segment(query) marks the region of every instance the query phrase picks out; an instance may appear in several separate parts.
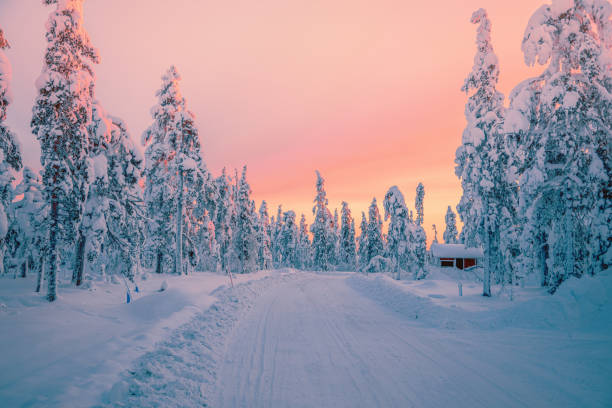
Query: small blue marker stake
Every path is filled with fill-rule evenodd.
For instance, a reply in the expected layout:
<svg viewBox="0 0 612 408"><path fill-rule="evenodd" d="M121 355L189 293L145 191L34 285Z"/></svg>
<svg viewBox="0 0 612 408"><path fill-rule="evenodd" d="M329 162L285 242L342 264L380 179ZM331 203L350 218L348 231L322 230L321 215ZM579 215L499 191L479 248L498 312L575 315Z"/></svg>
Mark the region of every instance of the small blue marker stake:
<svg viewBox="0 0 612 408"><path fill-rule="evenodd" d="M129 304L131 300L130 292L129 290L126 292L127 296L127 302L125 303Z"/></svg>

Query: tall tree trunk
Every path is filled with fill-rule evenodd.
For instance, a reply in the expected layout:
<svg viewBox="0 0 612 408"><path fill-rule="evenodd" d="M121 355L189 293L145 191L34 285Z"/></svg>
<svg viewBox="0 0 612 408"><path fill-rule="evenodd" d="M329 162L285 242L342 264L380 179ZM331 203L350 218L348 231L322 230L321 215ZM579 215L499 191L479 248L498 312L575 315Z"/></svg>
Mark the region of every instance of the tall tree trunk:
<svg viewBox="0 0 612 408"><path fill-rule="evenodd" d="M573 251L574 247L573 223L572 216L571 205L569 199L567 201L565 212L565 235L564 239L565 243L565 275L564 279L566 279L573 275L574 269L574 263L575 263Z"/></svg>
<svg viewBox="0 0 612 408"><path fill-rule="evenodd" d="M79 232L77 243L75 250L75 254L73 276L73 282L76 286L80 286L83 280L84 260L85 238L83 234Z"/></svg>
<svg viewBox="0 0 612 408"><path fill-rule="evenodd" d="M178 175L179 179L178 192L177 207L177 211L176 218L177 216L176 236L175 273L179 274L183 274L182 248L183 250L182 237L183 211L183 171L181 167L179 167Z"/></svg>
<svg viewBox="0 0 612 408"><path fill-rule="evenodd" d="M44 272L44 267L45 263L44 261L44 257L40 257L39 262L37 267L38 271L37 280L36 293L40 292L42 285L43 278Z"/></svg>
<svg viewBox="0 0 612 408"><path fill-rule="evenodd" d="M160 274L164 271L162 269L163 255L160 249L157 251L156 264L156 273Z"/></svg>
<svg viewBox="0 0 612 408"><path fill-rule="evenodd" d="M488 226L485 229L485 261L483 277L483 296L490 297L491 295L491 287L490 289L491 281L491 270L493 262L493 258L491 248L492 248L491 241L491 232Z"/></svg>
<svg viewBox="0 0 612 408"><path fill-rule="evenodd" d="M5 244L5 243L4 239L0 239L0 275L4 275L5 271L4 264Z"/></svg>
<svg viewBox="0 0 612 408"><path fill-rule="evenodd" d="M49 266L48 283L47 300L51 302L57 299L57 264L57 240L58 218L58 204L56 200L53 200L51 207L51 226L49 234Z"/></svg>

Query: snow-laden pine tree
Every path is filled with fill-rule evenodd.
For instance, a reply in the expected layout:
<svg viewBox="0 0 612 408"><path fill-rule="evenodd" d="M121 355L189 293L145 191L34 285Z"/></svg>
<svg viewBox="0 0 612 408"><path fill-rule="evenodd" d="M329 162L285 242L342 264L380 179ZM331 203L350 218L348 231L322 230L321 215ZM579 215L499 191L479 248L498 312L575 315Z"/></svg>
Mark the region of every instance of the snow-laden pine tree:
<svg viewBox="0 0 612 408"><path fill-rule="evenodd" d="M416 190L415 203L415 207L417 215L416 220L416 225L422 226L424 222L424 202L425 190L423 184L419 183Z"/></svg>
<svg viewBox="0 0 612 408"><path fill-rule="evenodd" d="M402 272L408 272L413 271L416 267L416 258L411 244L413 240L411 237L415 229L415 225L409 220L409 214L403 195L397 186L392 186L387 192L384 199L383 204L385 215L385 220L390 219L389 224L387 238L387 258L392 259L396 279L400 279Z"/></svg>
<svg viewBox="0 0 612 408"><path fill-rule="evenodd" d="M237 184L235 207L236 218L232 244L235 257L236 265L229 266L238 273L249 273L255 271L257 267L257 259L258 253L256 227L256 216L254 203L250 199L251 190L246 177L247 166L244 166L240 177Z"/></svg>
<svg viewBox="0 0 612 408"><path fill-rule="evenodd" d="M424 279L427 273L425 268L427 253L427 242L426 233L423 227L424 219L424 202L425 190L423 184L419 183L416 188L415 207L417 215L415 223L412 226L412 233L413 245L411 245L415 260L415 270L414 275L415 279Z"/></svg>
<svg viewBox="0 0 612 408"><path fill-rule="evenodd" d="M30 127L41 144L41 157L44 199L49 206L48 292L46 297L50 301L55 301L59 254L74 244L78 231L89 183L88 128L91 121L94 96L94 76L92 65L99 62L98 52L92 45L83 25L83 0L43 0L43 4L56 6L56 10L50 14L46 27L47 47L45 53L43 70L36 83L38 91Z"/></svg>
<svg viewBox="0 0 612 408"><path fill-rule="evenodd" d="M435 223L432 227L434 232L434 237L432 241L432 243L436 244L439 243L437 235L437 228Z"/></svg>
<svg viewBox="0 0 612 408"><path fill-rule="evenodd" d="M106 239L107 231L106 217L109 210L108 166L107 155L109 148L112 124L106 113L99 103L94 101L92 109L92 119L88 127L89 148L88 155L90 173L89 178L90 182L88 188L84 205L82 220L80 224L74 254L72 281L78 286L82 284L84 276L89 276L95 269L104 277L107 263L102 254L103 244Z"/></svg>
<svg viewBox="0 0 612 408"><path fill-rule="evenodd" d="M14 179L12 171L19 171L22 165L19 147L16 136L5 124L7 109L12 100L12 96L10 86L11 77L12 73L10 63L3 50L9 48L9 43L5 38L2 29L0 29L0 275L4 274L4 256L6 249L6 244L5 240L7 235L10 223L9 216L9 208L13 198L12 183Z"/></svg>
<svg viewBox="0 0 612 408"><path fill-rule="evenodd" d="M367 267L373 259L378 256L384 256L384 245L382 229L382 221L376 199L374 197L368 210L368 221L366 229L366 238L365 259L363 264Z"/></svg>
<svg viewBox="0 0 612 408"><path fill-rule="evenodd" d="M41 265L42 250L44 239L42 224L44 220L44 205L40 188L40 181L37 174L28 167L24 167L22 174L22 179L15 189L14 193L16 197L22 196L21 200L11 203L11 212L12 218L7 237L11 237L7 243L10 247L10 252L12 260L11 264L17 268L17 272L21 277L25 277L28 270L37 270Z"/></svg>
<svg viewBox="0 0 612 408"><path fill-rule="evenodd" d="M585 0L563 1L555 0L551 4L540 7L532 16L525 31L522 48L527 65L548 65L543 74L520 84L511 94L511 105L505 129L516 144L515 166L518 171L520 190L520 214L525 216L519 223L524 226L521 238L524 268L537 271L543 284L553 291L568 277L594 273L610 264L611 229L612 222L610 130L612 126L610 93L612 89L610 49L612 45L612 7L607 0Z"/></svg>
<svg viewBox="0 0 612 408"><path fill-rule="evenodd" d="M277 209L277 213L276 217L272 217L271 228L271 236L272 248L273 264L280 267L282 255L282 248L280 245L280 241L279 239L282 228L283 218L282 205L279 205Z"/></svg>
<svg viewBox="0 0 612 408"><path fill-rule="evenodd" d="M283 267L296 267L298 262L298 255L297 251L298 247L298 227L296 224L296 217L294 211L286 211L283 215L283 221L281 230L278 239L280 249L281 247L280 264Z"/></svg>
<svg viewBox="0 0 612 408"><path fill-rule="evenodd" d="M103 245L105 257L107 261L106 268L114 273L118 273L132 280L139 266L144 242L145 209L143 203L143 192L139 183L141 179L144 159L132 140L126 125L120 118L109 116L112 125L107 156L108 186L108 213L106 217L107 230L106 239Z"/></svg>
<svg viewBox="0 0 612 408"><path fill-rule="evenodd" d="M198 195L204 190L204 183L206 176L201 153L201 148L194 116L187 108L185 99L182 95L178 84L181 78L175 67L171 66L162 77L162 87L156 94L159 103L151 109L153 124L143 133L143 142L146 146L145 199L149 221L147 242L148 252L154 255L153 263L157 272L162 272L165 267L177 274L186 273L185 254L194 263L197 256L194 252L198 249L193 244L194 237L184 233L195 230L189 224L199 221L190 218L198 201L204 199Z"/></svg>
<svg viewBox="0 0 612 408"><path fill-rule="evenodd" d="M310 241L308 226L306 222L305 214L302 214L300 220L299 228L298 232L297 257L297 263L296 267L300 269L305 270L311 267L312 263L312 245Z"/></svg>
<svg viewBox="0 0 612 408"><path fill-rule="evenodd" d="M232 235L233 231L231 226L234 210L234 203L231 192L230 186L230 182L226 174L226 169L223 167L222 174L214 180L215 188L217 194L216 199L215 212L213 221L215 226L216 239L219 246L219 254L221 262L221 268L224 273L228 273L228 262L231 257L232 247L231 249Z"/></svg>
<svg viewBox="0 0 612 408"><path fill-rule="evenodd" d="M340 221L337 207L334 211L332 230L332 239L334 248L332 252L332 256L330 262L334 269L340 264L340 247L341 243L340 230Z"/></svg>
<svg viewBox="0 0 612 408"><path fill-rule="evenodd" d="M216 240L215 227L213 222L207 210L204 210L201 220L197 225L197 228L194 234L196 238L195 241L197 243L198 253L198 269L204 271L217 272L221 265L220 259L219 246Z"/></svg>
<svg viewBox="0 0 612 408"><path fill-rule="evenodd" d="M271 229L269 214L268 213L267 203L264 199L260 206L257 228L258 256L258 268L262 270L266 270L271 268L273 259L272 256Z"/></svg>
<svg viewBox="0 0 612 408"><path fill-rule="evenodd" d="M368 246L367 241L367 222L365 212L362 211L361 215L360 230L360 234L358 240L357 250L359 270L364 270L368 264L368 259L367 250Z"/></svg>
<svg viewBox="0 0 612 408"><path fill-rule="evenodd" d="M329 270L332 266L332 261L334 257L333 253L335 249L334 242L334 232L333 219L331 213L327 207L328 203L324 186L324 180L318 171L316 171L317 179L316 186L317 194L314 200L313 214L315 217L313 224L311 226L311 231L313 235L313 262L315 268L325 271Z"/></svg>
<svg viewBox="0 0 612 408"><path fill-rule="evenodd" d="M461 179L463 194L457 209L464 224L463 236L467 247L483 246L485 258L483 285L483 296L490 296L491 273L499 263L499 239L498 200L502 199L498 190L499 179L494 158L498 151L493 151L497 143L504 114L503 95L495 89L499 78L498 60L491 44L491 24L485 10L480 9L472 14L471 23L478 24L477 37L477 50L472 71L466 79L462 89L469 97L465 109L467 125L463 133L462 144L456 151L456 175Z"/></svg>
<svg viewBox="0 0 612 408"><path fill-rule="evenodd" d="M445 215L445 229L443 235L443 239L446 244L454 244L458 243L458 233L456 225L456 215L451 208L451 206L448 206L447 211Z"/></svg>
<svg viewBox="0 0 612 408"><path fill-rule="evenodd" d="M355 270L356 266L356 252L355 229L354 220L347 202L342 202L339 252L339 266L348 270Z"/></svg>
<svg viewBox="0 0 612 408"><path fill-rule="evenodd" d="M17 186L15 192L17 196L23 195L22 199L13 203L14 226L17 230L17 240L20 244L18 248L19 254L13 254L13 257L21 264L20 268L24 273L26 269L36 271L37 275L37 281L36 292L40 292L42 284L44 272L44 255L48 244L46 227L47 211L41 190L41 181L39 175L33 171L28 167L24 167L22 174L23 175L21 183Z"/></svg>

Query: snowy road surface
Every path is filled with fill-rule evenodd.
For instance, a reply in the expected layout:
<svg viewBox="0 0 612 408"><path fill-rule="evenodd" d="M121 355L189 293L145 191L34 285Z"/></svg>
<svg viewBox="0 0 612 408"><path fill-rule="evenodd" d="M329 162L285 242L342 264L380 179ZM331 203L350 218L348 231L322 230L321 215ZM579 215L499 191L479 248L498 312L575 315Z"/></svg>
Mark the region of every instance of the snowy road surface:
<svg viewBox="0 0 612 408"><path fill-rule="evenodd" d="M519 329L487 330L451 330L436 328L409 317L410 313L397 313L352 288L348 276L318 276L290 282L267 291L256 302L252 310L242 318L233 331L217 370L217 379L213 394L209 396L211 407L566 407L612 407L610 383L610 337L593 335L573 335L569 332Z"/></svg>

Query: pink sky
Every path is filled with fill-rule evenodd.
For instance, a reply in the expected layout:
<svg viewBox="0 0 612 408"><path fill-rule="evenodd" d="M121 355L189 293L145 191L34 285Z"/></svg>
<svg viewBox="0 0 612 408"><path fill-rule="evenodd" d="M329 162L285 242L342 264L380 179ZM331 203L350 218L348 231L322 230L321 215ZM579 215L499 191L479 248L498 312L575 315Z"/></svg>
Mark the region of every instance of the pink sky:
<svg viewBox="0 0 612 408"><path fill-rule="evenodd" d="M430 242L433 236L431 224L437 224L441 235L447 205L456 206L461 194L460 184L454 173L454 156L465 123L463 112L466 97L459 89L471 68L475 49L475 27L468 22L473 10L485 7L493 21L493 42L501 64L500 90L507 95L520 80L538 74L541 69L525 67L520 49L523 31L532 12L544 2L529 0L406 1L314 0L207 1L199 0L86 0L85 5L86 27L103 60L97 68L97 96L109 113L126 119L135 142L151 121L149 111L156 101L154 95L160 84L160 75L173 63L183 75L182 89L190 108L197 116L206 163L216 176L223 166L233 168L248 164L248 176L257 205L265 198L273 215L278 204L306 215L310 221L316 168L325 176L330 208L339 207L342 200L349 201L358 225L361 211L366 209L374 195L380 204L388 187L396 184L404 193L410 208L414 208L414 191L419 180L425 184L425 224ZM26 164L39 169L39 147L28 127L35 95L34 82L42 67L45 21L52 8L43 6L40 0L0 0L0 24L13 47L7 53L13 65L14 102L9 112L9 124L21 137Z"/></svg>

